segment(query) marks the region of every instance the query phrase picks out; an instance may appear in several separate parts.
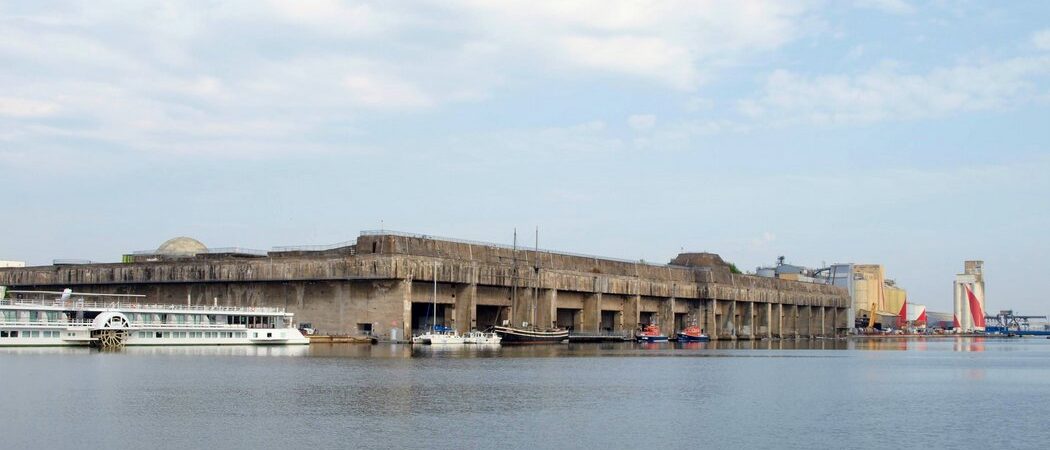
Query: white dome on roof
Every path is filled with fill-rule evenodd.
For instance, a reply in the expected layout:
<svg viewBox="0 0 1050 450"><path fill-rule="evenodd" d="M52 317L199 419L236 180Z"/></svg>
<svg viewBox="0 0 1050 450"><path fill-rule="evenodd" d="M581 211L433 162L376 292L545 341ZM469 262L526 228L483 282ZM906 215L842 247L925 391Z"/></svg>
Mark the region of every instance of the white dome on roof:
<svg viewBox="0 0 1050 450"><path fill-rule="evenodd" d="M207 251L207 247L198 240L188 237L176 237L165 242L157 249L156 253L164 255L193 255Z"/></svg>

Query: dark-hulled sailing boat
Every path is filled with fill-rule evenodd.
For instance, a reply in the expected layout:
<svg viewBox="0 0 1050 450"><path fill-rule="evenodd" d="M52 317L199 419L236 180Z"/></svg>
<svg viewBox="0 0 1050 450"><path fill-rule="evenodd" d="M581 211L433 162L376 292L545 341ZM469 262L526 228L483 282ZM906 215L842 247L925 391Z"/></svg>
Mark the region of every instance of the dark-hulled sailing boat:
<svg viewBox="0 0 1050 450"><path fill-rule="evenodd" d="M512 326L506 321L501 325L494 326L492 330L501 337L503 344L551 344L567 342L569 331L564 329L543 329L535 326L536 294L536 287L534 283L531 308L532 322L523 322L521 328ZM514 267L514 274L512 282L512 303L516 304L517 280L517 235L515 229L514 236L513 261ZM538 278L539 271L538 228L536 234L536 254L534 270L534 279Z"/></svg>

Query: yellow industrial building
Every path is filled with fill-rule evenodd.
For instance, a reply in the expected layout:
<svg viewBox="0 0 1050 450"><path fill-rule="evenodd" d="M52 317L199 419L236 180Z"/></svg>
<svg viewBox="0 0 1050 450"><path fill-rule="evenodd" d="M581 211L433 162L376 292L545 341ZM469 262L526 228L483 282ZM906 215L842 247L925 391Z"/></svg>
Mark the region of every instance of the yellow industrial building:
<svg viewBox="0 0 1050 450"><path fill-rule="evenodd" d="M883 328L897 327L898 319L907 299L906 290L897 286L894 281L885 277L885 271L882 265L874 264L858 264L853 266L853 294L854 308L858 322L868 323L874 305L877 323Z"/></svg>

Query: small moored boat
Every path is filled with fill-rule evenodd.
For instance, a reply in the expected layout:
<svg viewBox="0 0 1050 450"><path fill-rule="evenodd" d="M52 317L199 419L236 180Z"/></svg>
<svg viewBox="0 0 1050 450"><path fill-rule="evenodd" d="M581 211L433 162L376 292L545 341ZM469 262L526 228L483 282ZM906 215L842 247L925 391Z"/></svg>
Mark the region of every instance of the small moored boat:
<svg viewBox="0 0 1050 450"><path fill-rule="evenodd" d="M450 328L445 326L437 325L430 330L413 337L411 341L414 344L436 345L449 344L465 344L465 337L460 335Z"/></svg>
<svg viewBox="0 0 1050 450"><path fill-rule="evenodd" d="M658 326L654 324L650 324L645 327L636 335L636 339L640 342L666 342L669 340L667 335L662 334Z"/></svg>
<svg viewBox="0 0 1050 450"><path fill-rule="evenodd" d="M500 345L502 338L494 332L490 333L474 330L463 336L465 344Z"/></svg>
<svg viewBox="0 0 1050 450"><path fill-rule="evenodd" d="M697 326L691 326L676 334L678 342L705 342L710 341L710 337L702 332L704 331Z"/></svg>

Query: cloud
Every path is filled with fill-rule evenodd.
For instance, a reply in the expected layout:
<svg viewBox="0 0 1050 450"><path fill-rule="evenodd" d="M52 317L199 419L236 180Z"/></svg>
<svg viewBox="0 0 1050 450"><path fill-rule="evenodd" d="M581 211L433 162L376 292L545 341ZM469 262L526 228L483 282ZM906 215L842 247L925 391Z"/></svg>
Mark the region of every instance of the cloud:
<svg viewBox="0 0 1050 450"><path fill-rule="evenodd" d="M0 59L6 62L0 80L5 89L0 104L0 139L25 149L38 148L41 159L54 149L40 143L60 139L68 145L83 142L128 152L175 154L190 152L218 156L293 153L304 149L347 148L346 131L363 118L410 112L432 113L455 104L486 101L500 94L500 88L542 80L546 83L596 78L682 92L693 91L723 70L782 47L803 35L802 24L810 13L810 5L764 0L729 2L586 0L575 2L540 2L513 0L496 3L477 0L428 1L408 6L394 2L317 0L257 2L242 0L206 4L175 0L159 6L107 0L89 3L27 4L0 12ZM577 148L612 145L607 139L592 137L572 139Z"/></svg>
<svg viewBox="0 0 1050 450"><path fill-rule="evenodd" d="M585 0L570 2L541 2L518 0L496 2L465 0L453 4L463 16L474 18L481 34L517 55L548 62L540 68L557 73L574 73L581 70L630 76L685 91L693 90L721 68L734 65L789 43L803 34L801 24L808 15L808 4L758 0L746 0L735 2L699 2L684 0L653 2L630 0Z"/></svg>
<svg viewBox="0 0 1050 450"><path fill-rule="evenodd" d="M877 10L892 14L901 15L915 14L916 10L914 6L904 0L858 0L854 3L857 7Z"/></svg>
<svg viewBox="0 0 1050 450"><path fill-rule="evenodd" d="M648 130L654 127L656 123L656 116L651 114L642 114L638 115L632 115L628 117L628 124L633 130L640 131Z"/></svg>
<svg viewBox="0 0 1050 450"><path fill-rule="evenodd" d="M59 108L57 104L50 102L22 98L0 97L0 116L6 116L18 118L23 118L42 117L54 114Z"/></svg>
<svg viewBox="0 0 1050 450"><path fill-rule="evenodd" d="M397 15L367 3L356 3L352 5L334 0L272 0L268 2L276 17L322 33L354 35L377 34L397 28L402 20Z"/></svg>
<svg viewBox="0 0 1050 450"><path fill-rule="evenodd" d="M1048 94L1043 81L1050 73L1050 56L1027 56L1009 59L966 63L921 73L906 73L895 64L886 64L876 69L856 75L834 75L806 76L784 70L778 70L769 75L760 94L740 100L737 105L738 112L751 119L785 124L803 122L819 124L866 123L888 120L904 120L937 117L971 111L1007 108Z"/></svg>
<svg viewBox="0 0 1050 450"><path fill-rule="evenodd" d="M752 247L759 248L765 247L767 246L776 240L776 236L773 232L765 231L759 236L751 240Z"/></svg>
<svg viewBox="0 0 1050 450"><path fill-rule="evenodd" d="M687 49L670 43L661 38L620 36L601 38L581 36L570 36L562 39L561 44L566 60L573 64L587 68L619 72L653 78L678 89L689 90L695 87L699 80L699 76Z"/></svg>
<svg viewBox="0 0 1050 450"><path fill-rule="evenodd" d="M416 109L432 106L434 102L428 95L412 84L404 81L391 78L381 78L372 76L355 74L347 76L344 81L344 85L350 94L350 96L357 104L380 109Z"/></svg>
<svg viewBox="0 0 1050 450"><path fill-rule="evenodd" d="M1035 47L1041 50L1045 50L1050 51L1050 29L1044 29L1033 34L1031 40Z"/></svg>

